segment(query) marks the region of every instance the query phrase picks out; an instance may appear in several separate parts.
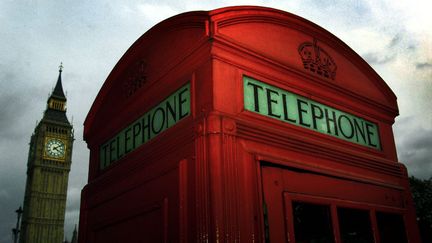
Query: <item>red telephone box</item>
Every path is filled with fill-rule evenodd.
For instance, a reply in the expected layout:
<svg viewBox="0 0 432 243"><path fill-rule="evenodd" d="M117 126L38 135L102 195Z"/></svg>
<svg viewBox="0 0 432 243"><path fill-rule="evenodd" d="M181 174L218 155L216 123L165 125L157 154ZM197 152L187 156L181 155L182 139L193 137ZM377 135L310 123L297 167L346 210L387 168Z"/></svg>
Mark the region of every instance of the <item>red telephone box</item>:
<svg viewBox="0 0 432 243"><path fill-rule="evenodd" d="M387 85L367 63L344 43L326 30L300 17L278 10L260 7L230 7L209 11L189 12L172 17L156 25L135 42L116 65L102 87L85 121L84 136L90 150L89 179L82 193L79 242L358 242L420 242L413 203L410 193L406 168L398 162L392 130L394 119L398 114L396 97Z"/></svg>

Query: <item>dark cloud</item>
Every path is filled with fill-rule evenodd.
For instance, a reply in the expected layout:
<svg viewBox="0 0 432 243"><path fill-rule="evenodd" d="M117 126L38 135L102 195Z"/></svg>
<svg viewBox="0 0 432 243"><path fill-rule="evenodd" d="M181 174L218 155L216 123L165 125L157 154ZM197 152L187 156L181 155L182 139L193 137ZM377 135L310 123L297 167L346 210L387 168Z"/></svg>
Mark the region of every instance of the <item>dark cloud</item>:
<svg viewBox="0 0 432 243"><path fill-rule="evenodd" d="M396 123L394 131L395 131L396 142L399 158L399 160L407 166L409 174L424 179L430 178L432 175L432 129L426 129L420 126L418 121L411 117L409 118L401 119Z"/></svg>
<svg viewBox="0 0 432 243"><path fill-rule="evenodd" d="M417 63L416 66L417 69L422 69L420 70L428 69L432 69L432 63L428 62L425 62L421 63Z"/></svg>
<svg viewBox="0 0 432 243"><path fill-rule="evenodd" d="M45 94L41 94L39 87L40 83L34 82L27 82L31 75L21 70L25 70L22 66L12 61L6 65L4 59L0 59L0 166L0 206L1 210L0 229L0 242L12 242L12 228L15 227L17 217L15 210L22 205L23 201L26 176L26 169L28 145L36 120L41 118L41 114L44 100L34 101L35 97L45 97Z"/></svg>
<svg viewBox="0 0 432 243"><path fill-rule="evenodd" d="M9 125L15 121L19 119L24 115L20 110L21 109L25 106L26 102L21 97L17 97L16 94L12 94L8 93L1 96L0 97L0 128L5 128ZM0 137L4 137L5 133L9 129L0 129Z"/></svg>
<svg viewBox="0 0 432 243"><path fill-rule="evenodd" d="M40 87L41 83L33 82L28 82L29 75L22 72L17 67L13 68L0 63L0 142L7 140L7 141L19 139L23 134L29 134L28 128L22 128L34 124L36 120L36 114L41 115L44 100L35 100L36 97L45 97L45 94ZM34 115L35 119L31 121L27 117ZM38 113L36 109L40 110ZM45 90L47 93L49 90Z"/></svg>
<svg viewBox="0 0 432 243"><path fill-rule="evenodd" d="M6 174L2 173L2 177L0 179L0 185L3 185L0 189L0 202L1 214L0 227L1 231L0 238L0 242L12 242L12 228L16 226L17 215L14 211L19 208L20 205L22 205L22 199L24 195L24 187L25 179L24 174L19 173L19 171L15 170L9 169L9 173ZM17 180L17 178L24 178L24 180ZM6 168L2 167L2 171ZM7 219L9 220L2 220Z"/></svg>

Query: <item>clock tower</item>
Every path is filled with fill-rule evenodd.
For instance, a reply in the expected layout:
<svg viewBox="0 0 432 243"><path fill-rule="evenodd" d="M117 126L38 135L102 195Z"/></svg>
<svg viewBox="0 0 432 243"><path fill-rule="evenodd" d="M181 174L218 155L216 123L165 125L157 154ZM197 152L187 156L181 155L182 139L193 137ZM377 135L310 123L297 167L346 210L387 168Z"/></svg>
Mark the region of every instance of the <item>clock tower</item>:
<svg viewBox="0 0 432 243"><path fill-rule="evenodd" d="M63 91L61 75L63 66L60 64L58 79L54 89L47 101L47 106L42 119L37 125L31 137L28 157L27 170L27 178L24 201L23 221L21 226L20 243L58 243L63 242L64 236L64 224L66 201L68 182L68 177L71 166L71 162L73 138L73 128L66 116L66 98Z"/></svg>

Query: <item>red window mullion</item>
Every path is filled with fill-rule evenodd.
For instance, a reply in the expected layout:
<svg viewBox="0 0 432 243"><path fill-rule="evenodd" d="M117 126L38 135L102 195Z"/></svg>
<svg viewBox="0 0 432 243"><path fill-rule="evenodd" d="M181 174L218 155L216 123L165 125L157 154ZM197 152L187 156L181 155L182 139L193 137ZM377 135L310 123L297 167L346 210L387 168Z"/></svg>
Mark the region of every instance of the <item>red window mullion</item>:
<svg viewBox="0 0 432 243"><path fill-rule="evenodd" d="M371 223L373 233L374 237L375 243L380 243L380 237L377 223L376 216L376 210L372 208L372 209L369 210Z"/></svg>
<svg viewBox="0 0 432 243"><path fill-rule="evenodd" d="M342 243L340 235L339 225L339 221L337 213L337 207L333 202L331 205L331 215L332 219L333 231L335 242L336 243Z"/></svg>

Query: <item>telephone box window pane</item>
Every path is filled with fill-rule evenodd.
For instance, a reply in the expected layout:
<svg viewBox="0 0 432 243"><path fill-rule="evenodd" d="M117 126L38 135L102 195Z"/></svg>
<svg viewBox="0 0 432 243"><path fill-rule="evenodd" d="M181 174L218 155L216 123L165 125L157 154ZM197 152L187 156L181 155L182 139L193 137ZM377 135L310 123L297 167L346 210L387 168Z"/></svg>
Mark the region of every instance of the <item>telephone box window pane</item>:
<svg viewBox="0 0 432 243"><path fill-rule="evenodd" d="M343 243L372 243L374 242L371 224L370 220L369 211L345 208L338 208L338 215L340 230L341 239Z"/></svg>
<svg viewBox="0 0 432 243"><path fill-rule="evenodd" d="M380 235L381 243L408 243L407 239L402 215L397 214L377 212L376 214L378 227Z"/></svg>
<svg viewBox="0 0 432 243"><path fill-rule="evenodd" d="M318 205L300 202L293 202L293 216L295 235L296 242L301 243L333 243L334 239L332 225L330 209L328 206L322 205Z"/></svg>

